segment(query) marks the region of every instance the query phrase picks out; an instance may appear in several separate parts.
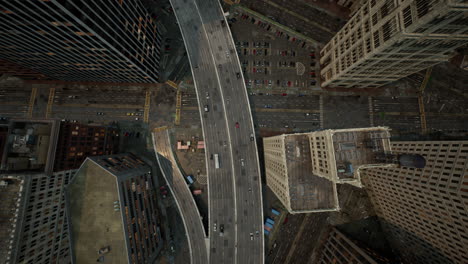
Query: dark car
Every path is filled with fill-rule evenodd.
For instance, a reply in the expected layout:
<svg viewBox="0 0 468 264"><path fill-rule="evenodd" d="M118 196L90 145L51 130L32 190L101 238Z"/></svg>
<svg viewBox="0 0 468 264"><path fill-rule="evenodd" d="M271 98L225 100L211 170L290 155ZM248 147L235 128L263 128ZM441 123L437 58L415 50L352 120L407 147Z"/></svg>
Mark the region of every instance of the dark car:
<svg viewBox="0 0 468 264"><path fill-rule="evenodd" d="M239 80L241 76L239 72L237 72L236 75Z"/></svg>
<svg viewBox="0 0 468 264"><path fill-rule="evenodd" d="M239 123L237 122L236 121L235 127L238 128L240 127Z"/></svg>

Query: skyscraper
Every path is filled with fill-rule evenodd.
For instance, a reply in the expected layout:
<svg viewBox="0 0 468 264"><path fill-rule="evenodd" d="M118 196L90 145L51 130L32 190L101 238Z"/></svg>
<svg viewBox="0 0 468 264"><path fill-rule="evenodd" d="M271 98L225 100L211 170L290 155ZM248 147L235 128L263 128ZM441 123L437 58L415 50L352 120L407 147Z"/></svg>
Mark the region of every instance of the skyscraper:
<svg viewBox="0 0 468 264"><path fill-rule="evenodd" d="M158 226L158 213L155 190L151 173L151 168L136 156L129 154L88 157L80 168L76 175L67 187L66 193L67 207L70 219L73 259L73 263L93 263L99 258L98 262L111 263L153 263L162 247L161 233ZM96 253L100 249L104 249L102 254Z"/></svg>
<svg viewBox="0 0 468 264"><path fill-rule="evenodd" d="M76 171L56 172L49 176L42 174L6 174L0 175L0 194L2 205L0 212L2 219L0 230L0 258L3 264L24 263L57 264L70 263L71 259L70 244L63 192L65 186Z"/></svg>
<svg viewBox="0 0 468 264"><path fill-rule="evenodd" d="M346 24L321 51L321 72L322 86L341 87L378 87L427 68L442 61L447 61L451 54L456 48L468 44L468 21L465 16L468 9L466 1L460 0L369 0L361 7Z"/></svg>
<svg viewBox="0 0 468 264"><path fill-rule="evenodd" d="M378 216L383 220L385 229L390 235L390 243L399 250L408 263L467 263L468 237L468 141L421 141L409 142L392 142L392 149L394 153L404 153L419 154L425 157L426 165L424 169L401 167L368 169L362 172L362 178Z"/></svg>
<svg viewBox="0 0 468 264"><path fill-rule="evenodd" d="M86 158L89 156L109 155L118 153L119 147L119 132L117 128L105 126L88 125L70 122L61 122L60 127L60 133L58 138L55 162L54 163L54 171L58 171L74 169L78 169Z"/></svg>
<svg viewBox="0 0 468 264"><path fill-rule="evenodd" d="M146 83L156 82L159 77L159 67L161 38L158 26L153 18L146 12L140 0L132 1L91 1L75 0L63 1L59 0L45 1L0 0L0 22L3 26L0 30L0 58L42 73L52 78L69 81L115 82Z"/></svg>
<svg viewBox="0 0 468 264"><path fill-rule="evenodd" d="M375 127L373 128L360 128L319 131L315 132L275 136L263 139L266 171L266 183L287 209L291 213L299 213L329 211L339 210L338 198L336 184L341 183L347 183L361 188L360 169L379 166L393 166L379 161L379 154L390 153L389 129L384 127Z"/></svg>
<svg viewBox="0 0 468 264"><path fill-rule="evenodd" d="M325 239L318 248L316 258L311 262L314 264L326 264L333 263L346 264L350 263L363 264L388 264L392 263L389 259L366 247L361 246L334 227L330 227L327 231Z"/></svg>

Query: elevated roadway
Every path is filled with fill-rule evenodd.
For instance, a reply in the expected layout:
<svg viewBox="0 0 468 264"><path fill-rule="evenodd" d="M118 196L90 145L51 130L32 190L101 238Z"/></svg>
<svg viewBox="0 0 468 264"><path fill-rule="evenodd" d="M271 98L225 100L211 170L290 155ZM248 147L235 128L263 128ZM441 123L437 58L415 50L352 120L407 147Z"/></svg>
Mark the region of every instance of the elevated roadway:
<svg viewBox="0 0 468 264"><path fill-rule="evenodd" d="M187 235L188 240L191 263L198 264L204 264L208 263L208 255L205 240L206 238L204 229L199 212L189 188L188 187L183 174L181 172L175 159L171 144L169 132L168 130L162 130L153 133L153 141L157 160L164 177L174 197L180 212Z"/></svg>
<svg viewBox="0 0 468 264"><path fill-rule="evenodd" d="M218 0L170 0L177 18L187 50L196 89L205 142L209 197L209 263L264 263L263 219L260 176L256 140L251 140L254 130L247 93L234 43L220 4ZM219 155L220 167L216 168L212 155ZM208 106L208 112L203 109ZM221 226L225 228L221 233Z"/></svg>

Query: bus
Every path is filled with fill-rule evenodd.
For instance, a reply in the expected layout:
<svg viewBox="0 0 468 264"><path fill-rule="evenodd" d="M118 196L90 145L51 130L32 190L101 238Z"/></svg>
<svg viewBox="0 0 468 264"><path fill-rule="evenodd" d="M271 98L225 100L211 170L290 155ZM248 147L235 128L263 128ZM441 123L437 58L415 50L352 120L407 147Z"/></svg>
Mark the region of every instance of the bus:
<svg viewBox="0 0 468 264"><path fill-rule="evenodd" d="M218 154L214 154L215 164L215 168L218 169L220 168L219 157L219 155Z"/></svg>

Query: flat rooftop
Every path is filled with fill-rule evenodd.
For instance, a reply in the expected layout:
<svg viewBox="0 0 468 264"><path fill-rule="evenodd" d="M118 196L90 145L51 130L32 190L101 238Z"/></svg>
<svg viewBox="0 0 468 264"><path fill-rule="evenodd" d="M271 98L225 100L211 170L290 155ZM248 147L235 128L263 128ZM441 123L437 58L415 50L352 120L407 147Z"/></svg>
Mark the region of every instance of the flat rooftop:
<svg viewBox="0 0 468 264"><path fill-rule="evenodd" d="M336 187L335 183L324 178L317 176L312 173L312 166L309 139L307 134L294 134L285 136L284 141L286 152L287 171L289 186L291 209L295 211L330 210L337 209L338 204Z"/></svg>
<svg viewBox="0 0 468 264"><path fill-rule="evenodd" d="M15 229L12 226L16 219L15 214L16 209L18 208L17 204L20 197L20 193L22 188L22 180L4 177L0 175L0 182L7 182L7 186L0 186L0 252L0 259L6 259L9 254L9 247L12 239L11 236L15 233Z"/></svg>
<svg viewBox="0 0 468 264"><path fill-rule="evenodd" d="M101 248L110 246L110 252L104 255L104 263L128 263L127 250L122 219L120 211L114 211L114 202L119 201L119 196L116 179L114 176L91 161L86 160L69 185L67 189L67 200L71 223L72 250L74 251L75 260L77 264L82 264L95 263L99 256L97 251Z"/></svg>
<svg viewBox="0 0 468 264"><path fill-rule="evenodd" d="M386 151L390 150L390 143L388 130L382 129L370 129L367 131L360 130L352 131L353 130L333 132L332 138L335 154L337 173L338 179L355 179L355 175L354 171L360 166L364 165L377 164L383 163L383 161L378 159Z"/></svg>

